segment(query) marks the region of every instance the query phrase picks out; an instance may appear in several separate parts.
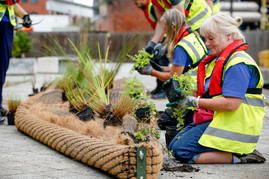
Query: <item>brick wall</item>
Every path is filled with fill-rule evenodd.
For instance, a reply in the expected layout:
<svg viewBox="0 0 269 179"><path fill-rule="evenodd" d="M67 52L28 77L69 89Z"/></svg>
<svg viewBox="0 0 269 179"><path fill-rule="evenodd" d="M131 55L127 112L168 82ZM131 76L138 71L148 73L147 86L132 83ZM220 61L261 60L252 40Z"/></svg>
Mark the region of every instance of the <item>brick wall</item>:
<svg viewBox="0 0 269 179"><path fill-rule="evenodd" d="M22 2L22 0L19 4L30 14L32 13L41 14L49 14L49 12L46 8L46 1L48 0L38 0L37 3L32 3L31 0L27 0L27 2Z"/></svg>
<svg viewBox="0 0 269 179"><path fill-rule="evenodd" d="M107 4L107 7L104 7L105 11L106 11L105 14L101 14L102 17L100 19L97 26L97 31L110 32L153 32L152 28L145 18L143 13L140 9L136 7L133 1L134 0L115 0L111 3Z"/></svg>

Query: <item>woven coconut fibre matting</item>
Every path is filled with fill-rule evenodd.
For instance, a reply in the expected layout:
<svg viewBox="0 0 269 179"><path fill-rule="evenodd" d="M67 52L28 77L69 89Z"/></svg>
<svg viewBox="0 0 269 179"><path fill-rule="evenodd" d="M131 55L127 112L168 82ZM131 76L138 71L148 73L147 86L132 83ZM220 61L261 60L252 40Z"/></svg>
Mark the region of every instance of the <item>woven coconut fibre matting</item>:
<svg viewBox="0 0 269 179"><path fill-rule="evenodd" d="M69 112L68 106L67 102L62 102L61 97L61 90L51 90L51 91L38 94L29 98L26 102L22 103L15 114L15 124L18 130L30 136L34 139L42 143L59 152L90 166L100 169L105 172L118 178L136 178L137 166L136 155L137 148L142 146L146 148L146 178L158 178L159 172L162 166L162 158L163 160L162 152L157 142L147 142L138 144L126 145L122 145L115 143L109 143L105 141L88 135L84 135L79 132L81 130L79 127L86 125L78 119L75 115ZM75 128L72 124L76 124ZM69 122L74 120L74 123ZM67 122L67 125L62 124Z"/></svg>

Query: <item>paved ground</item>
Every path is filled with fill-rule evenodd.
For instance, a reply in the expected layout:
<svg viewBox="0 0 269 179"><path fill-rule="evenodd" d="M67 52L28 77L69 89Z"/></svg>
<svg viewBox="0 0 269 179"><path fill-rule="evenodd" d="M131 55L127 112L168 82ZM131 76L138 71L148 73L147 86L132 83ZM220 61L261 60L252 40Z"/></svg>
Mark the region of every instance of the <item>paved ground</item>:
<svg viewBox="0 0 269 179"><path fill-rule="evenodd" d="M55 151L26 135L18 131L15 126L8 126L6 120L3 125L0 125L0 147L1 151L0 158L0 179L13 178L18 179L31 178L55 178L70 179L77 178L81 179L86 178L113 178L96 169L83 164L67 157ZM256 148L266 157L268 161L263 164L256 164L236 165L230 164L222 165L192 165L192 166L201 170L198 172L170 172L160 171L159 179L175 178L220 179L236 179L240 178L257 179L269 179L269 113L269 110L267 106L261 137ZM24 101L28 98L28 94L32 94L32 87L30 82L24 80L30 77L7 76L7 82L26 81L22 83L5 87L3 92L5 101L4 104L6 107L6 100L11 97L17 97ZM138 76L150 91L155 87L155 79L151 77L138 75L137 73L129 74L130 66L123 66L116 79L127 77ZM157 110L164 110L167 102L166 100L154 100ZM44 79L52 79L60 75L42 75L38 74L37 79L40 85ZM165 136L165 131L161 131L161 136L160 143L165 146L164 134ZM265 89L265 94L269 100L269 91Z"/></svg>

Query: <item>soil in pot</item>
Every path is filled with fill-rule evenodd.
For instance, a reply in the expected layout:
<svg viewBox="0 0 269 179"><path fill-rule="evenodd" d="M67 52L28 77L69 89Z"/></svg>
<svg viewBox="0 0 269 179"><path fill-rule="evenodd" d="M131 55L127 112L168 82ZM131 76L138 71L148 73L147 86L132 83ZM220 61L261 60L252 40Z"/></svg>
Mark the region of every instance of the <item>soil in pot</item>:
<svg viewBox="0 0 269 179"><path fill-rule="evenodd" d="M76 116L78 116L81 120L88 121L92 119L93 118L93 114L94 114L92 109L89 107L87 107L87 108L77 113Z"/></svg>
<svg viewBox="0 0 269 179"><path fill-rule="evenodd" d="M9 113L11 114L7 114L8 124L9 125L15 125L15 113Z"/></svg>

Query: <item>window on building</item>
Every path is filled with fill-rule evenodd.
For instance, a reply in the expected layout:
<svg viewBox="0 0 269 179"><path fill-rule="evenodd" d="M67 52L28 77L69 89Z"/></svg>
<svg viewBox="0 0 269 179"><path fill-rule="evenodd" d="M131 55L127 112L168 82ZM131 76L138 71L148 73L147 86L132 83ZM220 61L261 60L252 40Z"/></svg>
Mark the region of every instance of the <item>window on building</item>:
<svg viewBox="0 0 269 179"><path fill-rule="evenodd" d="M32 3L37 3L39 1L37 0L31 0Z"/></svg>
<svg viewBox="0 0 269 179"><path fill-rule="evenodd" d="M29 0L21 0L22 3L25 3Z"/></svg>

